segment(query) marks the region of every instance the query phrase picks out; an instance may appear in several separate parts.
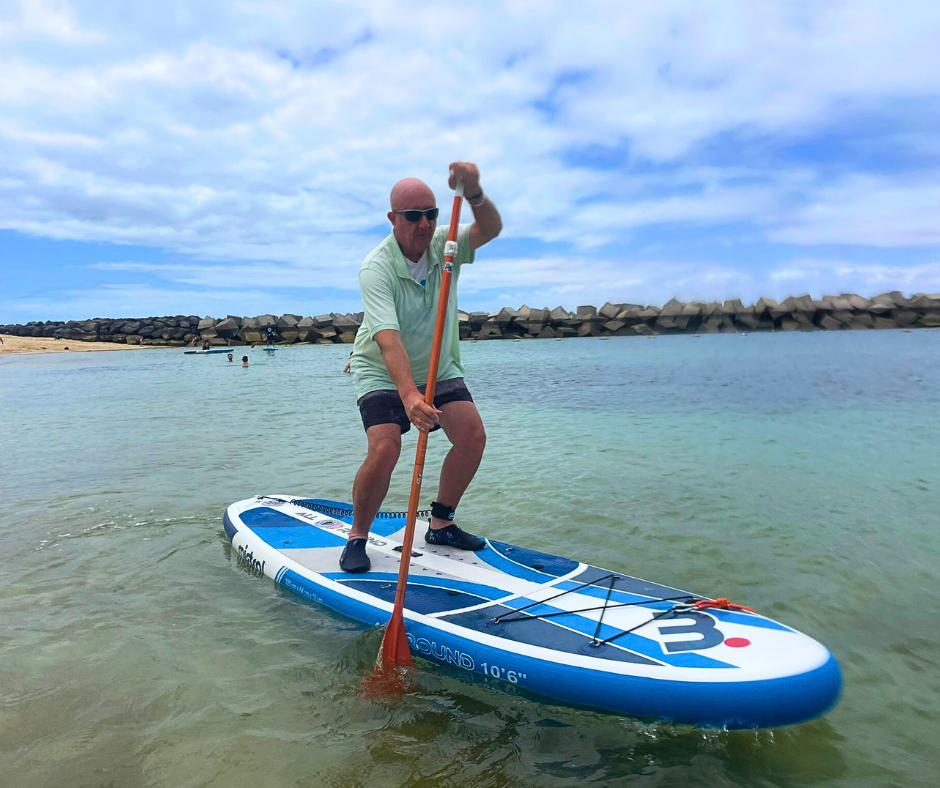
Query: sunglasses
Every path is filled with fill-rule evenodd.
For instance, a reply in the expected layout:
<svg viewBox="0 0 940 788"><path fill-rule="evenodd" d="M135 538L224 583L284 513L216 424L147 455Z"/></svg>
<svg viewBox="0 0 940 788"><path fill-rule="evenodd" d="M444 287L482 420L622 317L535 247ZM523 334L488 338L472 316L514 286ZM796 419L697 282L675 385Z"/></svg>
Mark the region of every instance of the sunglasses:
<svg viewBox="0 0 940 788"><path fill-rule="evenodd" d="M392 211L393 213L404 216L408 222L414 223L419 222L423 216L430 222L434 222L437 218L439 214L439 208L435 207L430 209L422 210L415 209L405 210L400 210Z"/></svg>

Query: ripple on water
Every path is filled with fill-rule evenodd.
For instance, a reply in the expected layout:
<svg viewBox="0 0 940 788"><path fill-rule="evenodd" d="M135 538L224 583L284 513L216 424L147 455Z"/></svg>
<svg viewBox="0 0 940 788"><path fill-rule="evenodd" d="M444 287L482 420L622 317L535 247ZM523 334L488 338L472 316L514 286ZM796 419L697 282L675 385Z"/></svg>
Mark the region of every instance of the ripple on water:
<svg viewBox="0 0 940 788"><path fill-rule="evenodd" d="M932 785L940 706L940 621L929 603L940 583L940 452L940 371L936 363L937 332L848 332L823 336L662 337L657 341L479 343L462 347L470 387L489 431L485 460L459 511L462 523L489 536L567 555L696 592L728 596L825 641L845 670L845 698L826 719L776 731L707 731L568 708L443 668L423 665L416 693L397 700L371 701L360 694L361 677L370 671L382 636L238 570L220 530L225 505L260 491L346 499L365 447L342 347L296 347L233 375L224 363L167 352L45 357L4 365L0 401L8 431L0 484L0 622L0 772L11 785L519 786L628 785L791 786ZM415 432L407 435L386 508L406 508ZM439 434L432 436L426 478L435 478L446 450Z"/></svg>

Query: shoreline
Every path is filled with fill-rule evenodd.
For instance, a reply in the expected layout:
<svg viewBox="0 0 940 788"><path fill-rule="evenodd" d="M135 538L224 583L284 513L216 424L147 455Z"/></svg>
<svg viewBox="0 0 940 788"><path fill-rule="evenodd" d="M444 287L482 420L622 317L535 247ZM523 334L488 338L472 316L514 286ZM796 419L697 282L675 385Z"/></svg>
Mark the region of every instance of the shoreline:
<svg viewBox="0 0 940 788"><path fill-rule="evenodd" d="M42 337L25 337L3 334L2 339L3 343L0 347L0 357L6 356L32 354L47 354L73 352L112 351L121 351L147 349L151 347L162 348L172 347L168 345L131 345L108 342L58 340Z"/></svg>

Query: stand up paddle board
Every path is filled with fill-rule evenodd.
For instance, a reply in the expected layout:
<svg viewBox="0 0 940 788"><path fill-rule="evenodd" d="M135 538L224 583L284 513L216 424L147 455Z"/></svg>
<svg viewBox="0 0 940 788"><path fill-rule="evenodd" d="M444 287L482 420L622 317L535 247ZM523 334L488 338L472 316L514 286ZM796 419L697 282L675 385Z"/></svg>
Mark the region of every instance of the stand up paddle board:
<svg viewBox="0 0 940 788"><path fill-rule="evenodd" d="M278 347L274 346L266 346L261 349L264 351L271 352L279 350L278 349Z"/></svg>
<svg viewBox="0 0 940 788"><path fill-rule="evenodd" d="M207 350L199 349L184 351L184 354L207 354L230 353L234 353L237 348L225 347L214 347Z"/></svg>
<svg viewBox="0 0 940 788"><path fill-rule="evenodd" d="M489 539L483 551L467 552L422 542L427 523L419 520L404 603L405 627L413 655L490 677L565 703L696 725L735 728L778 727L819 717L834 705L841 691L841 673L835 659L823 645L785 625L735 606L591 565ZM372 527L368 549L373 569L363 574L345 574L337 565L353 521L351 504L278 495L256 497L232 504L224 513L224 529L236 553L237 563L256 576L266 576L300 596L370 625L387 625L393 607L405 525L404 514L380 512Z"/></svg>

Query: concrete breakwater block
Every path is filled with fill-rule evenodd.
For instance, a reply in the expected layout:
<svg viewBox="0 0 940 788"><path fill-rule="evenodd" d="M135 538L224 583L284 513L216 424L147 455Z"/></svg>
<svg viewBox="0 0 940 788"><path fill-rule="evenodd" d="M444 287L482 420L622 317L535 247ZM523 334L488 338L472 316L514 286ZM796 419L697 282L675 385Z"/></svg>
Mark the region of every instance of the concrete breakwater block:
<svg viewBox="0 0 940 788"><path fill-rule="evenodd" d="M722 302L682 302L674 298L662 306L607 302L603 306L579 305L573 313L561 307L506 307L494 312L458 312L459 337L465 340L576 337L647 336L662 334L705 334L742 332L940 328L940 293L916 293L909 297L896 290L869 298L846 293L814 299L808 295L791 296L780 302L764 296L751 306L736 298ZM313 316L283 315L204 317L184 315L54 321L34 321L24 324L0 325L0 334L129 344L179 346L209 342L214 346L237 346L269 341L268 329L273 331L270 341L278 343L352 344L363 320L363 313L332 313Z"/></svg>

